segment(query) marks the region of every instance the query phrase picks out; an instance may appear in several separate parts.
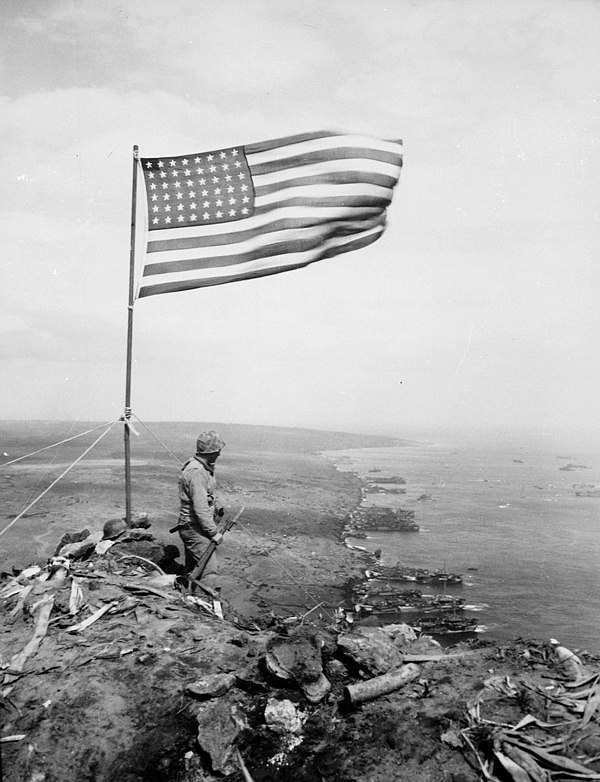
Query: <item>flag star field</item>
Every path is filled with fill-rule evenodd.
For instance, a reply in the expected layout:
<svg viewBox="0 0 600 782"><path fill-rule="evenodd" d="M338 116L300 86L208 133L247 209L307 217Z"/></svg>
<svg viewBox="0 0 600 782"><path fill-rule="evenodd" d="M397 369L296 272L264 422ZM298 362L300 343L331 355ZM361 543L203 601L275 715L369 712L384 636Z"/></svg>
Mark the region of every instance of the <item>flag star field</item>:
<svg viewBox="0 0 600 782"><path fill-rule="evenodd" d="M242 147L207 152L200 155L142 159L148 204L148 228L152 230L175 226L209 225L215 223L243 219L253 213L254 195L249 168Z"/></svg>

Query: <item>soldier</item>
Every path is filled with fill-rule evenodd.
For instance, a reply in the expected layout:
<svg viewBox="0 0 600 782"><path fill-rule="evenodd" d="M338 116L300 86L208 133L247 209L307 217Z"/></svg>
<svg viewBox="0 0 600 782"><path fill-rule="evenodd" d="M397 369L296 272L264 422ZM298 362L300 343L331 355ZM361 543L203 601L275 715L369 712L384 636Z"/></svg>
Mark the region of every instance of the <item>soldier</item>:
<svg viewBox="0 0 600 782"><path fill-rule="evenodd" d="M216 519L223 515L223 509L215 503L215 495L216 481L214 475L215 462L225 444L213 429L201 433L197 439L196 454L183 466L179 484L180 512L177 528L185 550L185 573L194 577L193 572L208 544L212 541L218 546L224 537L218 530ZM215 549L201 576L202 582L213 590L218 590L218 562Z"/></svg>

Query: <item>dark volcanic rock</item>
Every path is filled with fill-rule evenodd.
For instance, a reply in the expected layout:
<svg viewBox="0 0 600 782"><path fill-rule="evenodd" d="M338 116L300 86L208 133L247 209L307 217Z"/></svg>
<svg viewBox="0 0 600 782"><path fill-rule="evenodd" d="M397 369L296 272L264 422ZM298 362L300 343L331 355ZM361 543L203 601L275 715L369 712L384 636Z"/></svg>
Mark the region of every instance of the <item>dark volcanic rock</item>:
<svg viewBox="0 0 600 782"><path fill-rule="evenodd" d="M353 633L338 636L338 648L344 659L349 660L354 666L364 670L373 675L383 674L402 664L402 655L398 647L390 637L382 629L367 627L357 627Z"/></svg>
<svg viewBox="0 0 600 782"><path fill-rule="evenodd" d="M315 636L300 636L291 638L276 636L267 642L266 653L266 663L269 671L283 680L294 680L302 690L310 702L316 703L323 699L332 686L323 674L321 651L324 643Z"/></svg>
<svg viewBox="0 0 600 782"><path fill-rule="evenodd" d="M198 727L197 741L201 749L209 755L212 769L217 772L227 775L236 768L232 757L233 745L241 731L248 727L244 714L238 704L227 699L214 700L198 709L196 716Z"/></svg>
<svg viewBox="0 0 600 782"><path fill-rule="evenodd" d="M75 543L83 541L90 536L90 532L87 528L78 532L70 533L68 532L62 535L62 536L54 551L54 556L57 556L62 547L68 544Z"/></svg>
<svg viewBox="0 0 600 782"><path fill-rule="evenodd" d="M201 699L207 699L222 696L232 688L236 681L236 674L228 673L215 674L209 674L198 680L186 686L186 692L194 697Z"/></svg>

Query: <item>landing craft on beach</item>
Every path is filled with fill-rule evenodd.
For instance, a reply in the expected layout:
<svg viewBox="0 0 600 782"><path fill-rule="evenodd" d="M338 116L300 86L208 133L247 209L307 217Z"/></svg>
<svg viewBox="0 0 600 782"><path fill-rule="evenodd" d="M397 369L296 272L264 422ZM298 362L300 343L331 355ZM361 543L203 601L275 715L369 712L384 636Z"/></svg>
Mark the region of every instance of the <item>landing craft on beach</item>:
<svg viewBox="0 0 600 782"><path fill-rule="evenodd" d="M478 632L478 624L476 619L457 617L422 617L411 624L415 629L421 633L438 635L459 634L466 634Z"/></svg>

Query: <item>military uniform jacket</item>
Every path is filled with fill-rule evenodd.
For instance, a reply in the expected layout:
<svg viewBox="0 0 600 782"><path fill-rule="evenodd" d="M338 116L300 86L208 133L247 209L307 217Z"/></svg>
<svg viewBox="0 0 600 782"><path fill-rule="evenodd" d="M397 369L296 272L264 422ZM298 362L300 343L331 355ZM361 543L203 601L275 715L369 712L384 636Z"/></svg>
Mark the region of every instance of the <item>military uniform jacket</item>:
<svg viewBox="0 0 600 782"><path fill-rule="evenodd" d="M191 525L199 528L203 534L211 538L217 533L218 529L214 519L214 512L216 481L214 477L214 471L200 456L195 456L184 465L179 482L180 511L179 522L181 526Z"/></svg>

